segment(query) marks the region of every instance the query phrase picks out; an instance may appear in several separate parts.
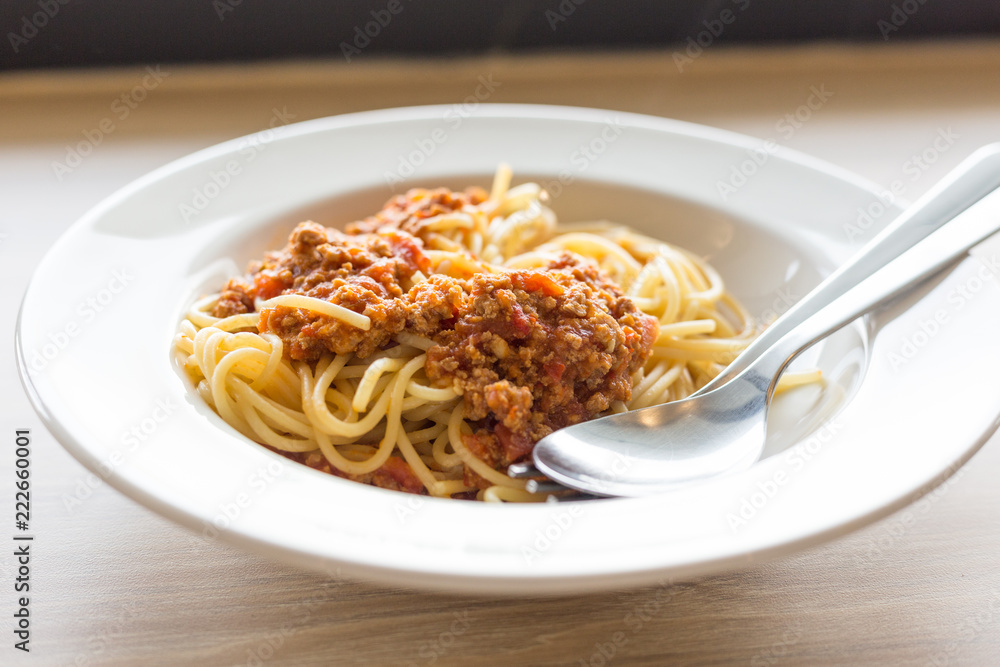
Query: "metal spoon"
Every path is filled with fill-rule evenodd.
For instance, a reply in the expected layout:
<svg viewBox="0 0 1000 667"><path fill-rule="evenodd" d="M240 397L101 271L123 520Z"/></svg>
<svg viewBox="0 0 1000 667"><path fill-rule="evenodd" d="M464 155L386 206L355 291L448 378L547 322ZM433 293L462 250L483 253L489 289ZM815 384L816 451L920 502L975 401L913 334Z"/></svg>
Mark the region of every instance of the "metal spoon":
<svg viewBox="0 0 1000 667"><path fill-rule="evenodd" d="M971 248L1000 229L1000 143L978 150L882 232L853 259L830 276L768 328L723 373L696 394L684 400L586 422L553 432L535 445L533 456L536 468L549 479L576 490L600 496L640 496L666 491L689 483L745 469L757 461L763 449L768 408L780 373L800 352L865 313L910 290L952 265ZM514 474L528 475L531 466L524 466Z"/></svg>

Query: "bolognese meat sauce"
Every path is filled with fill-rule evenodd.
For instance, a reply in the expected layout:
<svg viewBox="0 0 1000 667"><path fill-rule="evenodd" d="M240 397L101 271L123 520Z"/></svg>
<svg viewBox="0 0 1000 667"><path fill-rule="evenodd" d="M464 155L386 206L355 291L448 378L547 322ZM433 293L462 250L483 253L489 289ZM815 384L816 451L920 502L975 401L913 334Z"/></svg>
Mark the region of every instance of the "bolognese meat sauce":
<svg viewBox="0 0 1000 667"><path fill-rule="evenodd" d="M527 459L537 441L554 430L595 417L631 397L631 375L647 360L658 333L658 320L641 312L605 274L582 258L567 251L544 269L480 273L464 279L434 273L420 237L426 219L486 200L486 193L475 188L463 193L439 190L414 190L393 199L375 216L348 226L346 234L308 221L296 226L285 249L250 265L248 275L228 282L212 312L218 317L255 311L255 303L282 294L301 294L328 301L370 317L371 327L366 331L311 311L281 306L260 308L259 330L279 335L291 360L313 361L327 354L355 354L362 359L390 345L394 336L404 331L429 338L436 344L427 351L426 376L438 386L451 386L465 398L466 416L476 431L463 440L469 451L493 468L504 472L510 464ZM383 468L359 481L412 492L423 488L403 459L393 458ZM337 474L320 453L287 455L314 468ZM465 485L483 488L490 485L466 467Z"/></svg>
<svg viewBox="0 0 1000 667"><path fill-rule="evenodd" d="M627 401L631 396L631 375L647 358L658 331L656 320L642 313L591 265L582 264L567 253L559 262L560 268L475 275L467 282L470 303L452 328L440 332L435 338L437 345L428 351L427 374L431 379L452 383L457 391L465 395L466 417L481 426L465 444L490 466L500 470L527 457L538 440L559 428L584 421L609 409L613 401Z"/></svg>
<svg viewBox="0 0 1000 667"><path fill-rule="evenodd" d="M430 262L421 250L419 241L407 233L388 230L383 233L350 235L309 222L296 226L284 251L270 254L263 262L250 266L250 279L236 279L227 284L213 312L218 317L252 311L255 298L266 299L282 294L299 294L325 300L365 315L371 320L370 330L363 330L341 321L301 309L278 306L261 310L259 330L276 334L281 338L291 359L313 361L327 353L344 354L354 353L363 358L384 347L394 335L403 330L406 320L405 291L418 271L429 272Z"/></svg>
<svg viewBox="0 0 1000 667"><path fill-rule="evenodd" d="M429 189L415 188L393 198L376 214L364 220L348 224L346 230L349 234L368 233L393 229L398 229L414 236L422 237L431 221L438 216L457 211L468 205L474 206L483 203L487 198L487 193L479 187L472 187L461 193L444 188Z"/></svg>

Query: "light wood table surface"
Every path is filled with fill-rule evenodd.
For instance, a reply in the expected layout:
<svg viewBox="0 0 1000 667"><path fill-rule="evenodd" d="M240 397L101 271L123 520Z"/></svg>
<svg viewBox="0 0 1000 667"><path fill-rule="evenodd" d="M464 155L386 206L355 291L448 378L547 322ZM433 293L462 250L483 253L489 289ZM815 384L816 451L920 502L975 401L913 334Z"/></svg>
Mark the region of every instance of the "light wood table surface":
<svg viewBox="0 0 1000 667"><path fill-rule="evenodd" d="M203 147L267 127L276 112L294 121L365 109L433 103L460 103L474 92L480 75L498 82L488 101L569 104L658 114L739 131L811 153L886 186L899 179L911 201L978 146L1000 139L1000 43L801 48L707 52L679 73L670 52L403 62L369 60L210 68L160 66L158 81L141 68L104 72L0 74L0 294L2 365L0 375L0 515L13 516L14 430L29 427L34 434L31 654L13 649L14 558L0 555L0 665L341 665L598 665L605 664L780 665L1000 665L1000 440L994 438L951 481L907 510L825 546L739 572L658 588L559 598L497 599L413 592L298 570L219 543L192 541L186 531L102 484L80 505L68 505L87 473L42 427L19 385L12 355L14 317L30 273L49 246L75 219L107 195L157 166ZM799 111L816 88L833 94L789 135L786 115ZM92 148L68 174L54 166L94 130ZM931 150L941 131L955 136L946 150ZM612 658L600 655L618 637ZM928 391L962 391L962 387L929 387Z"/></svg>

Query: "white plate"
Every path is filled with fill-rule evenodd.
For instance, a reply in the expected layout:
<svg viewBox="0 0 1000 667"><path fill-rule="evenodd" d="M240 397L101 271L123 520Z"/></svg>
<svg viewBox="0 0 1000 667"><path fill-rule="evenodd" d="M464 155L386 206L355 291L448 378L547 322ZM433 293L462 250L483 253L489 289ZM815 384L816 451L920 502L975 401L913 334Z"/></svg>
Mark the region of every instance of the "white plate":
<svg viewBox="0 0 1000 667"><path fill-rule="evenodd" d="M830 539L885 515L941 482L982 445L998 424L1000 383L979 380L1000 376L995 334L1000 328L1000 292L977 259L968 259L934 287L887 312L843 331L812 357L845 392L839 415L806 438L801 430L818 419L815 393L801 392L777 407L767 458L745 473L658 497L530 506L494 505L412 497L326 476L254 446L223 424L189 389L171 361L171 338L187 305L202 291L211 291L266 248L280 246L293 224L306 217L336 225L372 212L393 193L391 172L407 174L407 184L462 186L475 181L486 185L498 161L509 161L519 179L538 178L557 195L552 205L562 220L609 216L707 255L752 310L781 309L851 253L860 208L872 207L878 189L847 172L791 151L749 153L763 142L705 127L619 112L536 106L482 105L469 114L447 106L369 112L312 121L215 146L159 169L113 195L77 222L43 259L27 291L18 323L19 364L29 395L53 435L83 464L131 497L202 534L315 569L335 568L381 582L439 589L531 594L596 590L719 571L784 554ZM724 200L718 183L740 183L733 169L752 175ZM894 215L890 208L855 240L858 245Z"/></svg>

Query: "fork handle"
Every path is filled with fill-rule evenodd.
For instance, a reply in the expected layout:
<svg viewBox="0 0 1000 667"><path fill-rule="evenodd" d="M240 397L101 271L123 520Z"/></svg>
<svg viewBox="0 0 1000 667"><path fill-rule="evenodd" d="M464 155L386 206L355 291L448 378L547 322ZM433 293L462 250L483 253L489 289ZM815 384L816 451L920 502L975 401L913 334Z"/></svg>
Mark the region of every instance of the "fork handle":
<svg viewBox="0 0 1000 667"><path fill-rule="evenodd" d="M817 287L764 330L725 370L697 393L701 394L716 388L739 375L754 363L756 359L811 315L839 297L851 292L852 288L877 272L888 263L1000 186L1000 143L993 143L977 150L890 224L847 263L838 268Z"/></svg>

